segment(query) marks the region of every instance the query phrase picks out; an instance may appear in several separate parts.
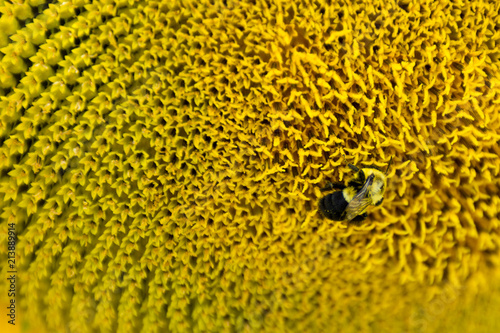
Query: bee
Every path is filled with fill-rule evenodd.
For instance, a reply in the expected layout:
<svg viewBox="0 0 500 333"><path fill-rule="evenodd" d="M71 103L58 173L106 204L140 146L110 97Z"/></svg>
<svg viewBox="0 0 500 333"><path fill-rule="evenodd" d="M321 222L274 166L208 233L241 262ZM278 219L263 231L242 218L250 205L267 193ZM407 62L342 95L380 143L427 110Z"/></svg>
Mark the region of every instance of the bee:
<svg viewBox="0 0 500 333"><path fill-rule="evenodd" d="M333 192L321 198L319 202L319 206L320 210L325 217L331 220L338 221L346 221L355 225L360 225L367 216L366 209L371 205L378 206L382 204L387 183L387 174L392 161L392 157L385 173L373 166L359 168L351 164L347 164L349 168L356 172L355 176L345 185L342 183L333 183L329 182L321 191L329 191L336 188L338 191Z"/></svg>

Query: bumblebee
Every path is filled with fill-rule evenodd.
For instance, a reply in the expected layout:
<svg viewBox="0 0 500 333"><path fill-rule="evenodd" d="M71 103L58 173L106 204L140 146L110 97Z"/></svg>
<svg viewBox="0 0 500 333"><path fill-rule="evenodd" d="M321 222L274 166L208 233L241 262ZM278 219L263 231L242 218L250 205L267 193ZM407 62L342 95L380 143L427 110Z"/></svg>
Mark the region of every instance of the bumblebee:
<svg viewBox="0 0 500 333"><path fill-rule="evenodd" d="M387 183L386 177L392 160L392 157L385 173L375 167L367 167L359 168L351 164L347 164L349 168L356 172L355 176L345 185L341 183L333 183L329 182L321 191L329 191L335 189L339 190L326 195L319 200L319 207L323 215L330 220L339 221L346 221L355 225L360 225L367 216L366 209L371 205L378 206L382 204Z"/></svg>

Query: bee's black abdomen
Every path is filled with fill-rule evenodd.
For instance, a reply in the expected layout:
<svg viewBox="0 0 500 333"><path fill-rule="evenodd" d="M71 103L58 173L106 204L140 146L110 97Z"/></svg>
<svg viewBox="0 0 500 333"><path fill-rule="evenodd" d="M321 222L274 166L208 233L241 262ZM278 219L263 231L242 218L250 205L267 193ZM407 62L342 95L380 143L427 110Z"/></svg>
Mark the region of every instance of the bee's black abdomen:
<svg viewBox="0 0 500 333"><path fill-rule="evenodd" d="M343 214L348 204L343 195L341 191L337 191L327 195L320 199L319 203L319 207L321 211L325 217L332 220L339 221L343 220Z"/></svg>

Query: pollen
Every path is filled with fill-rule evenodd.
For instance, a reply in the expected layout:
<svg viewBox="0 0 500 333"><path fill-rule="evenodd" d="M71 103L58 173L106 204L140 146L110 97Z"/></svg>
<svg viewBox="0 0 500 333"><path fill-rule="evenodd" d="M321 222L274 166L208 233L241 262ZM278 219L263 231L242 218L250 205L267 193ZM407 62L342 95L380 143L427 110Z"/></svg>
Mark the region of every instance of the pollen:
<svg viewBox="0 0 500 333"><path fill-rule="evenodd" d="M15 225L16 306L24 327L39 332L347 332L442 330L441 313L452 323L464 323L459 310L453 312L455 301L467 312L469 304L493 309L486 296L498 297L500 289L492 284L500 276L500 102L499 50L500 2L483 0L463 1L400 0L396 1L278 1L198 0L130 1L87 0L47 1L0 1L0 218L1 302L6 302L9 225ZM360 227L328 220L317 211L322 187L329 181L346 181L353 176L346 163L373 165L384 170L392 157L383 204L369 209L368 217ZM475 331L474 324L448 325L448 332Z"/></svg>

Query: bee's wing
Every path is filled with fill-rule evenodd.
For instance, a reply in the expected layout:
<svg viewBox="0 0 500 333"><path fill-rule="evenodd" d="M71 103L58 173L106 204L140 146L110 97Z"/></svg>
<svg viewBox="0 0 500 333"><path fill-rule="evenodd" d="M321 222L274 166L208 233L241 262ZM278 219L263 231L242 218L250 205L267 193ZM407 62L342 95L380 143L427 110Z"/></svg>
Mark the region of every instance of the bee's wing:
<svg viewBox="0 0 500 333"><path fill-rule="evenodd" d="M370 198L364 198L356 196L348 205L346 209L346 219L347 221L351 221L353 219L357 216L363 213L364 211L372 202Z"/></svg>
<svg viewBox="0 0 500 333"><path fill-rule="evenodd" d="M345 213L346 211L346 220L349 221L356 217L364 212L364 211L372 202L371 198L367 197L368 190L371 185L373 181L374 176L370 175L366 181L363 187L356 195L346 208Z"/></svg>

